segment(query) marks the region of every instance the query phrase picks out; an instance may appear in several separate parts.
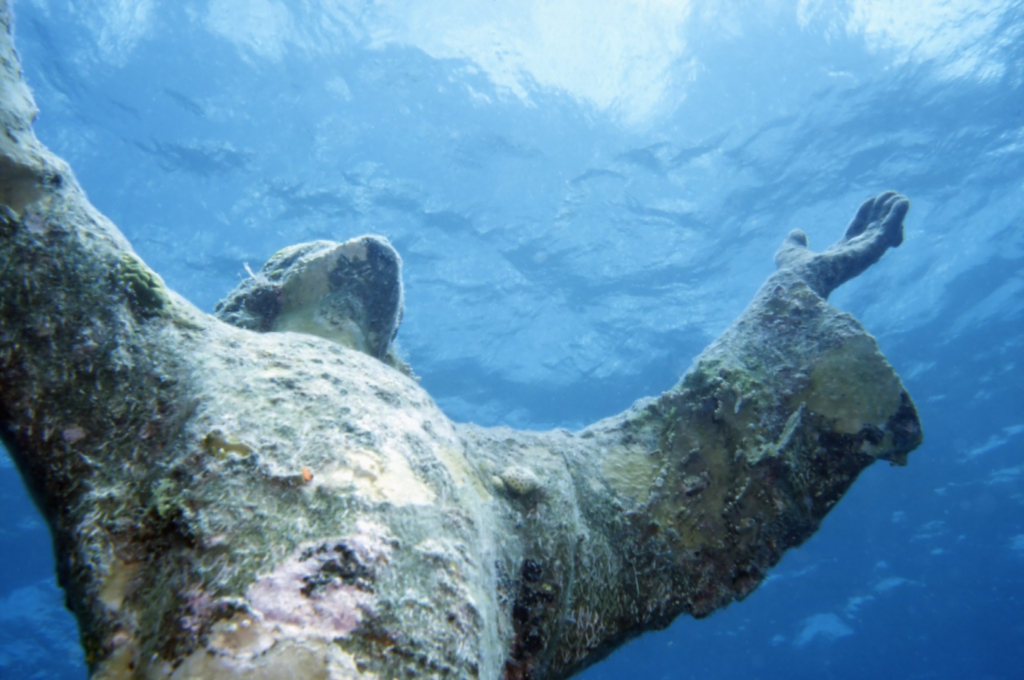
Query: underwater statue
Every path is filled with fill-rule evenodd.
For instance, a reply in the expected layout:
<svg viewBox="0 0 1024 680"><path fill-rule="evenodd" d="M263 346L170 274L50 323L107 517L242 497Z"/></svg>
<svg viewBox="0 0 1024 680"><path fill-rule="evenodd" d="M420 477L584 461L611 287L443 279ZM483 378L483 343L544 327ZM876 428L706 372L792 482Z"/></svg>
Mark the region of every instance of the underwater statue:
<svg viewBox="0 0 1024 680"><path fill-rule="evenodd" d="M752 593L787 549L806 541L862 470L880 458L901 466L923 438L915 407L896 374L857 320L826 303L828 294L900 244L908 200L890 191L864 203L841 241L821 253L809 251L804 233L792 232L776 255L777 267L740 317L700 355L675 388L579 431L528 432L453 423L436 406L390 349L402 313L401 261L386 240L370 236L340 244L320 242L285 249L217 306L218 318L201 312L171 290L142 262L119 231L90 205L69 168L37 141L30 127L36 112L12 46L10 9L0 2L0 296L0 433L53 534L59 581L78 622L91 678L311 680L372 677L563 678L585 668L642 631L666 627L680 613L700 617Z"/></svg>

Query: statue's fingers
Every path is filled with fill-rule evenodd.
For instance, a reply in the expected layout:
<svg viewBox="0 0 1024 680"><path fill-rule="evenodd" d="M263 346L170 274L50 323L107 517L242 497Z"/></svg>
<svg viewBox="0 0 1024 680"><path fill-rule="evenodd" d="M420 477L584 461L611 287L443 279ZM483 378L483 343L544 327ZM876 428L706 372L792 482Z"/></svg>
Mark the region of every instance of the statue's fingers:
<svg viewBox="0 0 1024 680"><path fill-rule="evenodd" d="M877 205L883 205L901 197L896 191L888 190L878 195L875 199L874 199Z"/></svg>
<svg viewBox="0 0 1024 680"><path fill-rule="evenodd" d="M872 220L876 201L874 197L863 202L859 208L856 214L848 226L844 236L844 240L849 240L863 233Z"/></svg>
<svg viewBox="0 0 1024 680"><path fill-rule="evenodd" d="M876 211L875 220L883 221L889 215L895 203L904 197L893 191L888 191L876 197Z"/></svg>
<svg viewBox="0 0 1024 680"><path fill-rule="evenodd" d="M890 213L893 203L901 198L897 192L890 190L882 193L877 196L867 200L860 206L856 215L848 227L844 236L844 240L850 240L864 233L871 225L884 219Z"/></svg>
<svg viewBox="0 0 1024 680"><path fill-rule="evenodd" d="M910 206L910 201L905 197L896 195L892 202L888 212L881 225L882 233L887 237L890 247L898 247L903 241L903 223Z"/></svg>
<svg viewBox="0 0 1024 680"><path fill-rule="evenodd" d="M890 190L882 193L872 199L872 205L869 216L867 228L870 228L872 224L879 223L888 215L891 210L892 206L900 197L898 193Z"/></svg>

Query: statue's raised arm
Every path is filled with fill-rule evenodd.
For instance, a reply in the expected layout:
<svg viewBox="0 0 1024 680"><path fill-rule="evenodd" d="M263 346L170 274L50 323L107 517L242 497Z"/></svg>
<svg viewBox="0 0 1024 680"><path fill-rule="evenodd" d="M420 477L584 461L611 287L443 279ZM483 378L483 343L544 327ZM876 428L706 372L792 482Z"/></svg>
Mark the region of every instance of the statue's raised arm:
<svg viewBox="0 0 1024 680"><path fill-rule="evenodd" d="M898 247L903 242L903 222L910 205L907 199L893 191L888 191L863 203L840 240L821 254L809 251L807 234L797 228L791 232L775 255L775 261L779 269L790 272L804 281L812 290L825 299L839 286L862 273L881 258L889 248Z"/></svg>
<svg viewBox="0 0 1024 680"><path fill-rule="evenodd" d="M808 251L802 233L791 234L777 256L778 267L740 318L698 358L675 389L580 431L538 433L452 424L389 349L402 313L401 261L386 240L368 236L342 244L321 242L285 249L206 316L172 291L139 259L118 230L89 204L68 167L37 142L30 127L35 111L11 42L8 2L0 0L0 348L0 434L53 532L59 579L78 622L93 679L278 678L293 680L372 677L557 678L571 675L643 630L665 626L680 613L702 616L753 591L786 549L804 541L863 469L879 458L901 464L922 439L917 413L898 378L858 322L826 304L825 296L900 243L906 200L890 192L866 203L841 241L819 255Z"/></svg>

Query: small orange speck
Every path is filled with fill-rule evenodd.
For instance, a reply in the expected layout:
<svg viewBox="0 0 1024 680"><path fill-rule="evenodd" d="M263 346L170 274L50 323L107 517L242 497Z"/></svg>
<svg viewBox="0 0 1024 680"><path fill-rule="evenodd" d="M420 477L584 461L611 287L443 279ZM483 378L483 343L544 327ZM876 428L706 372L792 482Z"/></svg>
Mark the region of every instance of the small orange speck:
<svg viewBox="0 0 1024 680"><path fill-rule="evenodd" d="M310 483L313 478L313 474L309 468L303 465L301 469L302 477L304 483Z"/></svg>

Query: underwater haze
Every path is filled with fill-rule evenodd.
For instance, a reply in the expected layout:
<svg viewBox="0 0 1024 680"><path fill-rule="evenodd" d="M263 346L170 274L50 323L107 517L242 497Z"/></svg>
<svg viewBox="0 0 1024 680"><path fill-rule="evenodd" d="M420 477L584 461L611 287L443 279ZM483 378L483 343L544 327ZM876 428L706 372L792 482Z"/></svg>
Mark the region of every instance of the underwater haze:
<svg viewBox="0 0 1024 680"><path fill-rule="evenodd" d="M701 622L683 617L667 630L638 638L580 677L676 679L1024 678L1024 1L1012 0L15 0L15 37L39 110L36 135L71 165L92 202L113 220L165 282L206 311L279 248L304 241L383 234L403 257L407 304L398 347L441 407L455 420L533 429L578 428L673 386L697 354L739 314L774 267L771 256L791 228L804 229L817 249L836 241L862 200L891 188L912 199L904 244L830 298L872 331L918 404L926 438L905 469L879 463L866 472L804 547L789 552L756 593ZM56 586L49 533L5 453L0 455L0 679L83 680L87 675L75 625Z"/></svg>

